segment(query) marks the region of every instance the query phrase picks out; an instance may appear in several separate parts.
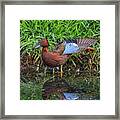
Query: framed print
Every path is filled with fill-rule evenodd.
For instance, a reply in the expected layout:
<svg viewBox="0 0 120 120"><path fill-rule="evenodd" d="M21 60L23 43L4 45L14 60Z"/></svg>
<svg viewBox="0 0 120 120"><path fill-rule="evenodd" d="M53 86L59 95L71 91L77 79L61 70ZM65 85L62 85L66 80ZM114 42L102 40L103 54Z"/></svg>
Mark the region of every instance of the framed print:
<svg viewBox="0 0 120 120"><path fill-rule="evenodd" d="M112 1L83 1L79 0L80 1L8 1L2 1L1 4L1 77L1 118L4 119L59 119L107 119L119 119L119 53L119 2L116 0Z"/></svg>

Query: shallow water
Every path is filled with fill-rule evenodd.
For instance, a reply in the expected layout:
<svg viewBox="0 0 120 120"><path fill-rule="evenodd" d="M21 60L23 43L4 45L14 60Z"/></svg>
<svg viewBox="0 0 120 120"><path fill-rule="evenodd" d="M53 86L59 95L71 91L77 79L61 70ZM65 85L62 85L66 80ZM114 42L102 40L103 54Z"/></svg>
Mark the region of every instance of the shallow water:
<svg viewBox="0 0 120 120"><path fill-rule="evenodd" d="M52 71L52 70L47 68L47 69L43 68L36 72L31 72L27 75L28 74L21 74L21 92L20 99L23 100L41 100L45 99L56 100L64 100L66 96L62 95L66 92L69 93L75 93L78 97L79 95L79 100L99 100L100 98L100 77L99 72L92 72L92 73L88 71L78 71L78 68L73 68L69 70L68 68L68 70L64 67L63 72L64 70L63 75L61 79L59 70L57 68L55 71L54 77Z"/></svg>

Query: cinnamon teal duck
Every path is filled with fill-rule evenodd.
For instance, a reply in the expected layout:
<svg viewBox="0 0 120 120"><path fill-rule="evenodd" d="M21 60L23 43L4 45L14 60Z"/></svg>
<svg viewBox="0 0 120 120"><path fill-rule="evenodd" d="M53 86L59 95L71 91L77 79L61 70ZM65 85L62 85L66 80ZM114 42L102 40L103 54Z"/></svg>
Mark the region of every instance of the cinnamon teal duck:
<svg viewBox="0 0 120 120"><path fill-rule="evenodd" d="M48 48L49 44L47 39L42 39L42 41L41 39L35 48L37 48L41 46L42 48L42 59L44 63L45 64L50 67L52 67L52 68L61 66L61 76L62 78L62 73L63 73L62 69L62 65L64 65L66 61L69 57L69 55L80 52L83 49L93 49L91 48L87 48L92 45L97 41L94 39L79 39L72 41L65 41L59 44L58 45L54 51L49 51ZM54 73L54 68L53 70L53 75Z"/></svg>

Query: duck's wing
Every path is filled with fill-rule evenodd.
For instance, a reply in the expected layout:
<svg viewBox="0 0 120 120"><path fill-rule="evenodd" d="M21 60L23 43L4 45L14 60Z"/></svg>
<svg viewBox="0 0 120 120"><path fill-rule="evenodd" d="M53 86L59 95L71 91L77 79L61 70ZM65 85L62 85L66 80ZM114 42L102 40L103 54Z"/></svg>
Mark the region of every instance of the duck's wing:
<svg viewBox="0 0 120 120"><path fill-rule="evenodd" d="M94 39L78 39L67 43L66 41L65 49L63 53L64 54L69 54L76 53L80 52L80 50L87 48L92 45L95 44L96 40Z"/></svg>
<svg viewBox="0 0 120 120"><path fill-rule="evenodd" d="M65 54L70 54L79 52L80 48L79 47L76 43L66 43L64 52L62 53Z"/></svg>
<svg viewBox="0 0 120 120"><path fill-rule="evenodd" d="M77 46L78 45L80 49L82 48L86 48L96 43L96 39L77 39L76 42Z"/></svg>

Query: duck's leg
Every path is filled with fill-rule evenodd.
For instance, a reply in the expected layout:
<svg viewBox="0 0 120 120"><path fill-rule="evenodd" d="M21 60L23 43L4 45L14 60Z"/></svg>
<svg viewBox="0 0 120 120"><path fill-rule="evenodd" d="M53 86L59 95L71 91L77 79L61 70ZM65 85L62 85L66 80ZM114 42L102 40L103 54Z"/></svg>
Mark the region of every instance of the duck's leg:
<svg viewBox="0 0 120 120"><path fill-rule="evenodd" d="M60 75L62 79L63 74L62 65L60 67Z"/></svg>
<svg viewBox="0 0 120 120"><path fill-rule="evenodd" d="M53 67L53 79L55 75L55 71Z"/></svg>
<svg viewBox="0 0 120 120"><path fill-rule="evenodd" d="M46 77L47 66L45 66L44 73Z"/></svg>

